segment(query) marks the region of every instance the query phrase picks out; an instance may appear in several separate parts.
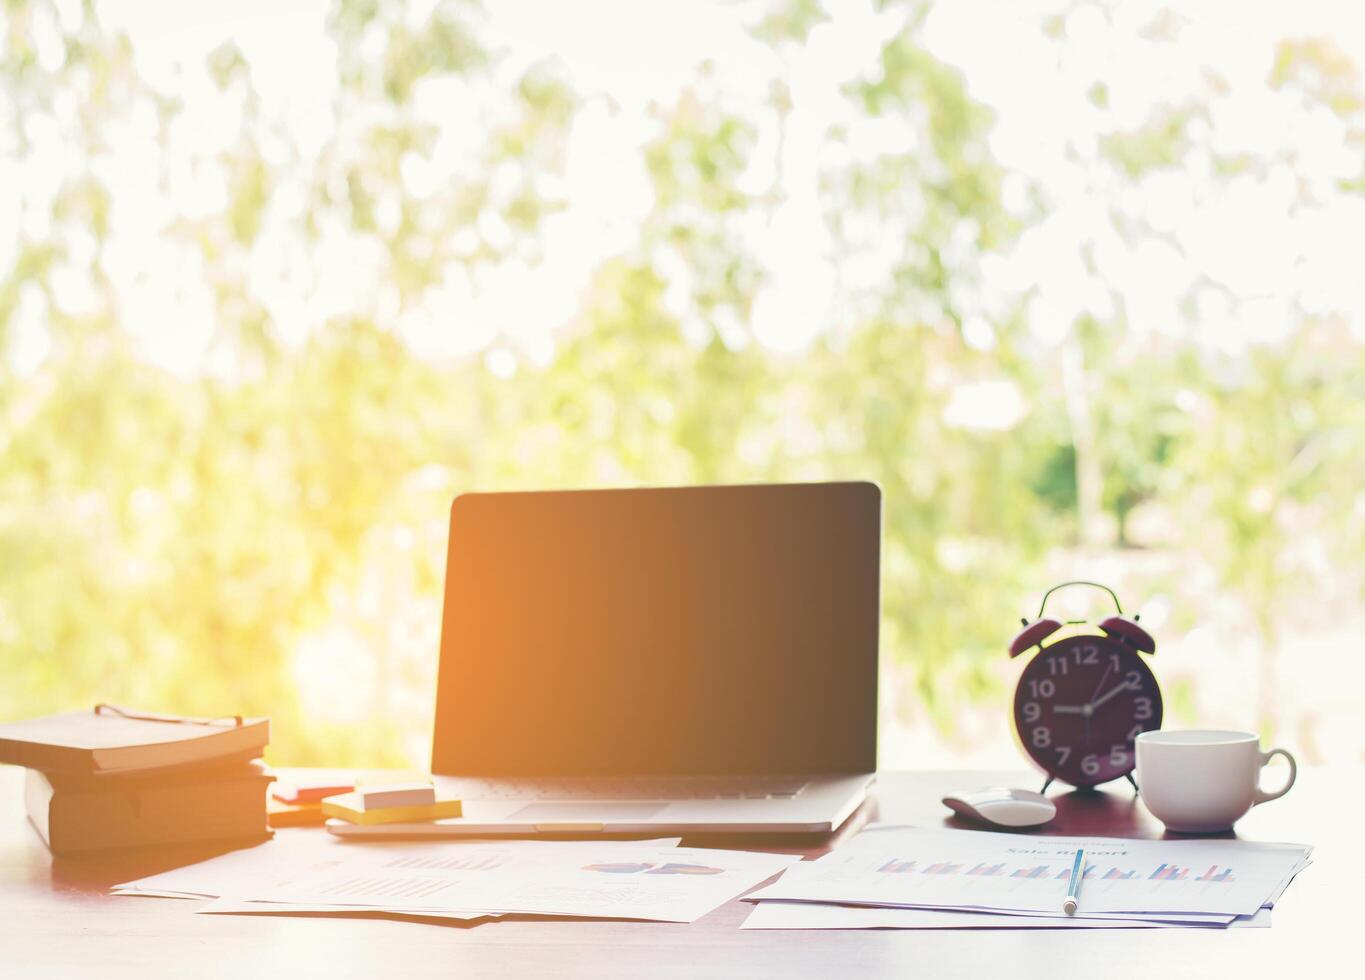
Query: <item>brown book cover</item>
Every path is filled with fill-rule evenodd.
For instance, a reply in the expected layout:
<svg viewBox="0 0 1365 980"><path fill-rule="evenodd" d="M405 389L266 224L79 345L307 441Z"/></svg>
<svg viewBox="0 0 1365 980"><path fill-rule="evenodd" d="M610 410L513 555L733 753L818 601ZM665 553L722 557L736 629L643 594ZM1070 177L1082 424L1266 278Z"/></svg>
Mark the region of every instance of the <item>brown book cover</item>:
<svg viewBox="0 0 1365 980"><path fill-rule="evenodd" d="M130 711L103 705L94 709L0 724L0 762L51 772L131 771L209 762L249 751L258 756L269 741L269 720L262 718L190 719Z"/></svg>
<svg viewBox="0 0 1365 980"><path fill-rule="evenodd" d="M260 761L193 772L144 774L116 779L43 772L31 769L26 773L25 800L30 819L53 853L61 855L108 849L270 836L266 818L266 792L273 777Z"/></svg>

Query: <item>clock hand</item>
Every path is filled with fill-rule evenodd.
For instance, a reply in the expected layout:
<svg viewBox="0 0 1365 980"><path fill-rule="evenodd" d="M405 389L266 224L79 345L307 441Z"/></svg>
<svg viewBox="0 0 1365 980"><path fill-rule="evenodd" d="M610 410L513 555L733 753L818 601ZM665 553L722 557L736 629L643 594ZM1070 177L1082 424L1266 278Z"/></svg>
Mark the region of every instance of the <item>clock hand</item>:
<svg viewBox="0 0 1365 980"><path fill-rule="evenodd" d="M1085 713L1086 706L1054 705L1052 710L1057 714L1071 714L1080 715Z"/></svg>
<svg viewBox="0 0 1365 980"><path fill-rule="evenodd" d="M1131 689L1129 684L1125 682L1116 686L1097 699L1092 702L1090 706L1093 709L1098 707L1124 691Z"/></svg>
<svg viewBox="0 0 1365 980"><path fill-rule="evenodd" d="M1091 702L1093 706L1096 702L1093 700L1098 696L1099 692L1103 687L1113 669L1113 662L1111 661L1104 672L1092 695Z"/></svg>

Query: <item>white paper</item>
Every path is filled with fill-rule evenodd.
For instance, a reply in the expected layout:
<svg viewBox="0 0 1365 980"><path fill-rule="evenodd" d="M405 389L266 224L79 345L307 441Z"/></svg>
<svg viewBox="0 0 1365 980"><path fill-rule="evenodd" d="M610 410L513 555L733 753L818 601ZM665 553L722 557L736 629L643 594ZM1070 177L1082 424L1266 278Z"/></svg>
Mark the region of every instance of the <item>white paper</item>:
<svg viewBox="0 0 1365 980"><path fill-rule="evenodd" d="M380 912L392 915L403 915L420 918L433 918L466 921L499 917L502 913L490 912L459 912L437 909L398 913L379 907L328 905L287 904L224 898L218 898L198 908L196 912L207 914L253 914L257 915L326 914L340 914L361 915Z"/></svg>
<svg viewBox="0 0 1365 980"><path fill-rule="evenodd" d="M1150 920L1002 915L983 912L834 905L816 903L764 901L757 904L741 928L764 930L816 929L1003 929L1071 928L1088 929L1171 928L1222 928L1219 922L1200 923L1160 922ZM1231 926L1269 927L1271 912L1262 910L1254 916L1233 920Z"/></svg>
<svg viewBox="0 0 1365 980"><path fill-rule="evenodd" d="M1307 859L1308 847L1223 840L1154 841L1101 838L1047 837L967 831L898 828L873 831L861 842L790 869L781 879L748 898L905 907L995 910L1058 916L1077 847L1085 850L1086 875L1079 893L1084 913L1123 913L1152 917L1162 913L1251 915L1273 900Z"/></svg>
<svg viewBox="0 0 1365 980"><path fill-rule="evenodd" d="M1040 928L1161 928L1161 924L1147 921L1035 917L1022 915L1010 916L981 912L836 905L802 902L761 901L742 925L744 929L774 930L793 929L923 929Z"/></svg>
<svg viewBox="0 0 1365 980"><path fill-rule="evenodd" d="M324 866L337 858L347 845L333 838L312 834L280 835L253 847L237 850L200 862L113 886L112 894L164 897L202 898L233 894L244 887L251 887L262 878L315 866Z"/></svg>
<svg viewBox="0 0 1365 980"><path fill-rule="evenodd" d="M702 849L649 847L627 842L520 842L512 844L462 844L456 850L434 851L430 844L407 845L403 850L377 855L370 847L347 848L348 860L326 867L310 867L289 878L271 877L235 894L236 898L299 905L338 905L413 912L435 909L462 912L488 911L691 922L800 860L799 856Z"/></svg>
<svg viewBox="0 0 1365 980"><path fill-rule="evenodd" d="M1234 928L1270 928L1272 911L1268 908L1262 908L1252 915L1239 917L1230 925Z"/></svg>
<svg viewBox="0 0 1365 980"><path fill-rule="evenodd" d="M351 842L325 835L305 832L278 836L257 846L232 851L204 861L112 886L111 894L174 898L211 898L223 896L239 896L266 881L291 879L311 870L324 870L329 867L369 862L381 864L401 855L428 856L454 854L460 849L488 845L486 841L451 840L422 842L370 840ZM674 837L641 842L602 842L608 849L624 843L628 846L675 847L681 839ZM508 848L529 847L579 846L580 842L552 842L513 840L498 845Z"/></svg>

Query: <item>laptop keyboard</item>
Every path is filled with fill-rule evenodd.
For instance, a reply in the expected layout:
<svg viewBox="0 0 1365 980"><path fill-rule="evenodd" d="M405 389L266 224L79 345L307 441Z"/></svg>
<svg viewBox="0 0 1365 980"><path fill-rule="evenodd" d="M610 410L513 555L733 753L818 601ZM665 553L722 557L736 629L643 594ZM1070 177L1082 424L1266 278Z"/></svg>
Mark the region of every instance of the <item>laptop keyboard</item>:
<svg viewBox="0 0 1365 980"><path fill-rule="evenodd" d="M806 777L783 777L727 776L686 777L593 777L526 779L500 779L462 778L442 780L442 789L464 799L582 800L703 800L728 799L791 799L799 795L810 782Z"/></svg>

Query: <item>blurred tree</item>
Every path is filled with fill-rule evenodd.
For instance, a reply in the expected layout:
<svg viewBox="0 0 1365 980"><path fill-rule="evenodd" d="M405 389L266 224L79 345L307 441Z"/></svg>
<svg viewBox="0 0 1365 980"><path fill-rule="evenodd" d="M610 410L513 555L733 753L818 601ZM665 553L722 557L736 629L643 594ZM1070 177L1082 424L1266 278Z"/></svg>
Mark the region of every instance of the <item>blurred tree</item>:
<svg viewBox="0 0 1365 980"><path fill-rule="evenodd" d="M141 55L103 7L35 0L0 13L0 148L24 189L14 228L0 226L0 673L0 719L106 700L200 713L261 712L276 718L274 758L292 762L416 762L428 735L448 500L464 489L869 477L886 491L883 644L907 714L922 710L947 733L964 705L999 699L1012 613L1061 567L1156 543L1172 549L1174 570L1153 583L1178 592L1190 567L1208 561L1258 619L1263 718L1274 715L1274 660L1286 597L1324 577L1295 542L1311 532L1358 597L1362 551L1362 346L1348 323L1299 305L1285 343L1212 354L1191 331L1142 319L1119 282L1104 282L1112 300L1044 323L1032 305L1049 286L996 284L1002 261L1061 205L997 163L990 144L997 121L924 43L928 4L878 5L893 26L817 127L801 109L801 67L834 28L825 4L775 2L737 13L765 54L752 65L758 101L729 91L712 64L701 63L678 95L652 103L639 145L574 159L575 136L619 110L613 99L578 91L557 60L525 62L486 42L486 13L474 4L341 0L326 15L327 111L303 118L265 97L275 80L233 39L172 71ZM1298 160L1219 157L1209 139L1211 110L1196 98L1068 151L1124 246L1170 237L1119 208L1152 180L1207 154L1211 182L1298 166ZM1327 41L1282 45L1271 81L1362 139L1362 99L1349 62ZM639 187L608 186L594 204L632 196L642 203L572 289L554 278L599 227L575 210L570 187L639 150ZM1362 173L1300 190L1295 206L1330 207L1365 190ZM1155 543L1131 529L1143 507L1163 513L1168 537ZM1106 279L1097 246L1076 260L1087 276ZM1089 88L1092 107L1105 113L1114 98L1103 80ZM796 165L810 170L805 197L783 178ZM800 341L773 345L774 324Z"/></svg>

